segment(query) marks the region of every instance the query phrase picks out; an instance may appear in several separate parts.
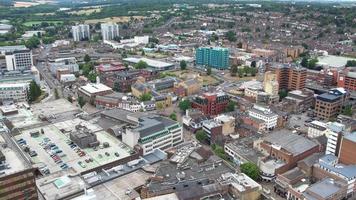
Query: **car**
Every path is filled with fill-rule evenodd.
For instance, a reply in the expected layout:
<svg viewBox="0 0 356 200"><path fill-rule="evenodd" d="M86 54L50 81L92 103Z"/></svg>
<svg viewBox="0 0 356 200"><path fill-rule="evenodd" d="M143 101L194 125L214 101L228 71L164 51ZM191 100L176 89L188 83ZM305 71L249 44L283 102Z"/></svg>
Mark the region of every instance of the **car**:
<svg viewBox="0 0 356 200"><path fill-rule="evenodd" d="M101 158L104 156L102 154L98 154L98 157Z"/></svg>
<svg viewBox="0 0 356 200"><path fill-rule="evenodd" d="M85 153L83 152L79 153L78 155L81 157L85 156Z"/></svg>
<svg viewBox="0 0 356 200"><path fill-rule="evenodd" d="M58 146L55 146L51 147L51 150L58 150L60 148Z"/></svg>
<svg viewBox="0 0 356 200"><path fill-rule="evenodd" d="M38 155L36 151L32 151L29 153L30 157L34 157Z"/></svg>
<svg viewBox="0 0 356 200"><path fill-rule="evenodd" d="M110 153L106 152L105 153L106 156L110 156Z"/></svg>
<svg viewBox="0 0 356 200"><path fill-rule="evenodd" d="M63 169L67 169L68 167L69 166L65 163L63 163L63 164L59 166Z"/></svg>
<svg viewBox="0 0 356 200"><path fill-rule="evenodd" d="M57 164L62 164L64 162L62 160L58 160L54 162Z"/></svg>
<svg viewBox="0 0 356 200"><path fill-rule="evenodd" d="M55 152L56 154L63 153L63 151L58 149L59 150L55 150Z"/></svg>
<svg viewBox="0 0 356 200"><path fill-rule="evenodd" d="M84 164L82 161L80 161L78 162L78 163L82 168L86 168L85 162Z"/></svg>
<svg viewBox="0 0 356 200"><path fill-rule="evenodd" d="M93 162L93 159L91 158L88 159L89 162Z"/></svg>
<svg viewBox="0 0 356 200"><path fill-rule="evenodd" d="M114 155L117 157L119 157L121 155L117 152L116 151Z"/></svg>

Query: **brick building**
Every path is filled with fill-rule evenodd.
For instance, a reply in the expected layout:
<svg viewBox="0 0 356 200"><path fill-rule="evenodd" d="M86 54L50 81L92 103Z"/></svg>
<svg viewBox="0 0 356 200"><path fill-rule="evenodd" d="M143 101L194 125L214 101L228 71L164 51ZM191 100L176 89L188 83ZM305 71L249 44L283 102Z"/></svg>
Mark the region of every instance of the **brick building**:
<svg viewBox="0 0 356 200"><path fill-rule="evenodd" d="M326 93L321 94L316 97L315 108L315 112L317 116L323 119L329 119L337 116L342 110L343 105L347 102L349 97L349 93L347 92L342 88L335 88L337 89L333 89Z"/></svg>
<svg viewBox="0 0 356 200"><path fill-rule="evenodd" d="M198 96L192 100L192 108L195 108L200 110L206 115L217 115L223 112L227 106L229 102L229 96L224 93L220 92L221 93L204 93L202 96Z"/></svg>
<svg viewBox="0 0 356 200"><path fill-rule="evenodd" d="M356 165L356 133L351 133L342 137L340 146L339 155L339 162L343 164L351 165Z"/></svg>
<svg viewBox="0 0 356 200"><path fill-rule="evenodd" d="M299 66L297 66L284 64L282 65L273 65L268 67L267 70L274 72L276 75L279 86L279 91L284 90L288 91L291 90L301 90L305 88L306 79L307 75L307 71L306 69Z"/></svg>
<svg viewBox="0 0 356 200"><path fill-rule="evenodd" d="M84 100L89 103L94 104L96 96L100 96L113 93L112 89L109 87L105 85L98 82L96 83L88 83L87 85L83 86L78 89L78 97L83 97Z"/></svg>
<svg viewBox="0 0 356 200"><path fill-rule="evenodd" d="M356 91L356 70L351 68L347 68L341 72L339 76L337 81L337 85L338 87L342 87L348 90L355 91Z"/></svg>

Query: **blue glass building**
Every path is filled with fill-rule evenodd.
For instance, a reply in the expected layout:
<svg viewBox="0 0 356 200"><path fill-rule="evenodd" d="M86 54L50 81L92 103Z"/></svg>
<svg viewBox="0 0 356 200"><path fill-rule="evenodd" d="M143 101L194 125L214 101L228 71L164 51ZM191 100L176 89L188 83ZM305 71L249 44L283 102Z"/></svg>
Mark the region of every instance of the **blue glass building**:
<svg viewBox="0 0 356 200"><path fill-rule="evenodd" d="M229 49L225 48L215 47L201 47L196 49L196 56L195 54L196 60L196 64L199 65L203 65L218 69L228 69L229 65Z"/></svg>

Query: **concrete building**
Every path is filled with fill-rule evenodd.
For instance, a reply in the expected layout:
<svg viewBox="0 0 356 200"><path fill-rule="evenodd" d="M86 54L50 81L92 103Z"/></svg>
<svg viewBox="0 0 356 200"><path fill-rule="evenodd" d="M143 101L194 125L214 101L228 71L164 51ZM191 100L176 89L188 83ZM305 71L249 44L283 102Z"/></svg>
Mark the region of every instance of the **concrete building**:
<svg viewBox="0 0 356 200"><path fill-rule="evenodd" d="M178 96L180 97L189 96L196 94L200 91L201 87L201 85L199 81L195 79L191 79L184 81L176 83L175 82L174 89L174 93Z"/></svg>
<svg viewBox="0 0 356 200"><path fill-rule="evenodd" d="M212 144L217 144L221 145L222 141L223 141L222 126L221 124L213 120L207 120L202 123L202 129L206 134L211 145Z"/></svg>
<svg viewBox="0 0 356 200"><path fill-rule="evenodd" d="M90 26L86 24L78 24L80 25L72 26L72 28L73 40L76 41L90 40Z"/></svg>
<svg viewBox="0 0 356 200"><path fill-rule="evenodd" d="M0 102L2 102L8 100L14 101L17 102L27 102L28 98L28 91L29 83L0 83Z"/></svg>
<svg viewBox="0 0 356 200"><path fill-rule="evenodd" d="M308 132L307 134L309 138L315 138L320 136L325 135L325 133L327 129L327 124L323 122L319 121L313 121L308 124Z"/></svg>
<svg viewBox="0 0 356 200"><path fill-rule="evenodd" d="M343 136L341 140L340 148L339 153L339 162L343 164L350 165L356 165L356 132L354 132Z"/></svg>
<svg viewBox="0 0 356 200"><path fill-rule="evenodd" d="M69 71L69 73L75 73L79 72L79 66L75 57L68 57L66 58L60 58L52 60L50 60L49 64L51 73L54 75L57 75L58 70L61 69L65 69Z"/></svg>
<svg viewBox="0 0 356 200"><path fill-rule="evenodd" d="M146 94L150 94L151 92L151 88L146 85L147 84L136 82L138 83L136 83L132 85L131 86L131 92L134 97L139 98L143 95Z"/></svg>
<svg viewBox="0 0 356 200"><path fill-rule="evenodd" d="M213 47L201 47L196 49L195 58L196 56L196 64L199 65L209 66L210 67L220 69L225 69L229 68L229 49L225 48Z"/></svg>
<svg viewBox="0 0 356 200"><path fill-rule="evenodd" d="M169 69L174 69L174 63L170 63L161 61L159 60L155 60L143 57L141 58L128 57L130 58L124 58L123 61L129 64L134 65L142 61L146 63L147 63L148 67L154 70L160 71L171 70Z"/></svg>
<svg viewBox="0 0 356 200"><path fill-rule="evenodd" d="M306 111L311 108L314 107L315 100L314 93L312 90L304 89L300 90L297 90L289 91L286 97L283 99L281 104L284 105L283 110L286 111L300 113Z"/></svg>
<svg viewBox="0 0 356 200"><path fill-rule="evenodd" d="M5 53L6 67L8 71L12 71L17 70L21 71L24 70L29 70L33 66L33 62L32 51L28 49L24 49L26 50L17 50Z"/></svg>
<svg viewBox="0 0 356 200"><path fill-rule="evenodd" d="M1 46L0 49L0 55L4 55L4 57L6 53L9 53L20 50L20 51L23 50L27 50L26 46L24 45L16 45L12 46Z"/></svg>
<svg viewBox="0 0 356 200"><path fill-rule="evenodd" d="M321 94L316 97L315 108L315 114L319 117L323 119L329 119L337 116L342 110L343 105L347 102L349 97L349 93L342 88L335 88L326 93Z"/></svg>
<svg viewBox="0 0 356 200"><path fill-rule="evenodd" d="M208 120L208 119L200 110L196 109L189 109L185 111L187 112L186 113L182 118L182 122L184 127L192 131L192 132L196 132L198 130L202 128L204 121Z"/></svg>
<svg viewBox="0 0 356 200"><path fill-rule="evenodd" d="M183 129L181 125L177 122L167 118L158 116L146 116L139 118L138 126L127 127L125 132L122 135L122 141L126 144L132 148L138 148L140 153L144 155L151 153L156 149L166 150L167 149L176 146L182 142L183 142Z"/></svg>
<svg viewBox="0 0 356 200"><path fill-rule="evenodd" d="M274 95L278 95L279 84L278 83L276 74L275 74L272 72L269 71L264 74L263 89L267 94Z"/></svg>
<svg viewBox="0 0 356 200"><path fill-rule="evenodd" d="M222 134L226 136L230 134L236 133L235 132L235 118L231 116L225 115L220 115L216 117L213 119L217 122L222 125Z"/></svg>
<svg viewBox="0 0 356 200"><path fill-rule="evenodd" d="M80 125L76 125L75 130L76 128L76 130L70 133L70 140L74 142L81 148L85 148L94 147L98 146L100 144L98 140L97 141L97 137L91 130L84 126Z"/></svg>
<svg viewBox="0 0 356 200"><path fill-rule="evenodd" d="M78 96L81 97L79 96L83 97L86 102L93 104L95 100L96 96L109 94L113 92L111 88L103 84L99 83L88 83L87 85L83 86L78 89Z"/></svg>
<svg viewBox="0 0 356 200"><path fill-rule="evenodd" d="M119 28L117 24L113 23L104 23L106 24L101 24L101 29L102 37L103 41L109 40L113 40L118 37L119 37Z"/></svg>
<svg viewBox="0 0 356 200"><path fill-rule="evenodd" d="M326 127L328 128L324 131L324 133L327 137L326 155L327 154L329 154L338 156L339 154L340 144L343 133L343 132L345 129L345 125L341 124L337 122L329 122Z"/></svg>
<svg viewBox="0 0 356 200"><path fill-rule="evenodd" d="M205 93L201 96L198 96L193 99L192 104L192 108L195 108L200 110L206 115L217 115L223 112L227 106L229 102L229 96L224 93L220 92L218 93Z"/></svg>
<svg viewBox="0 0 356 200"><path fill-rule="evenodd" d="M248 115L253 118L255 118L264 121L268 130L272 130L273 129L277 126L278 116L278 115L271 110L272 109L260 105L254 104L254 106L248 111Z"/></svg>

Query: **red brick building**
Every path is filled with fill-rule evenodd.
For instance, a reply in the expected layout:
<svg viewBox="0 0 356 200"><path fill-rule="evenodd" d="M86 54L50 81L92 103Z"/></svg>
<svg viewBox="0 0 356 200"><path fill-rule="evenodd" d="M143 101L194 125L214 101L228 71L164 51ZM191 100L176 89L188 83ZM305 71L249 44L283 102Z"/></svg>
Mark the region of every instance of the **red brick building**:
<svg viewBox="0 0 356 200"><path fill-rule="evenodd" d="M355 91L356 91L356 70L353 70L349 68L347 68L342 72L341 72L338 78L337 85L338 87L342 87L348 90Z"/></svg>
<svg viewBox="0 0 356 200"><path fill-rule="evenodd" d="M307 70L304 68L298 66L294 66L286 64L282 64L284 65L278 65L268 66L266 70L271 71L275 73L279 84L279 90L287 90L285 91L294 90L301 90L305 88L306 79L307 75Z"/></svg>
<svg viewBox="0 0 356 200"><path fill-rule="evenodd" d="M339 162L343 164L350 165L356 165L356 133L351 133L349 134L344 136L341 141L339 153Z"/></svg>
<svg viewBox="0 0 356 200"><path fill-rule="evenodd" d="M227 106L229 102L229 96L224 93L204 93L203 96L199 96L192 100L192 108L198 109L202 111L205 115L217 115L223 112Z"/></svg>
<svg viewBox="0 0 356 200"><path fill-rule="evenodd" d="M118 62L112 62L110 63L106 63L100 64L100 65L95 67L97 72L100 74L111 74L117 72L123 71L127 69L126 68L122 63Z"/></svg>

